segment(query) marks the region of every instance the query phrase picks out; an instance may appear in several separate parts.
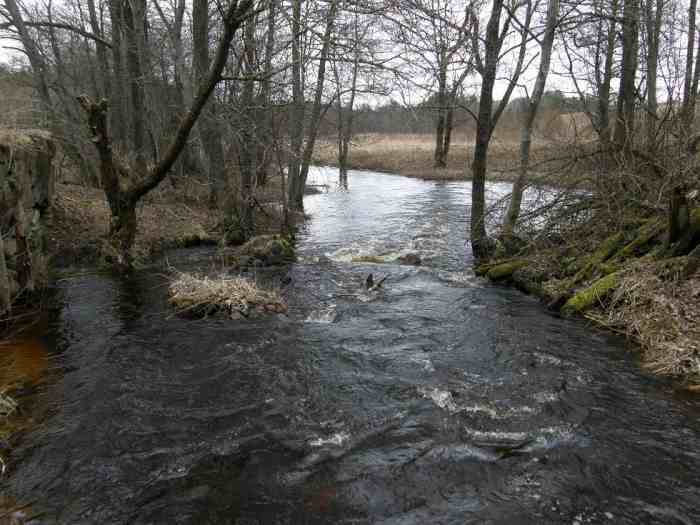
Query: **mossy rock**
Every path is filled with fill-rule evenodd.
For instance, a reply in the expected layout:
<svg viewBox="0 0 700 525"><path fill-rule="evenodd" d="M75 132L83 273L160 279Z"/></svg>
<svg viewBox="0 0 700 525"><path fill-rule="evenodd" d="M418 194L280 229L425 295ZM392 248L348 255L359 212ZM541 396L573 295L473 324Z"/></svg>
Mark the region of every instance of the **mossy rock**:
<svg viewBox="0 0 700 525"><path fill-rule="evenodd" d="M544 296L543 284L547 279L548 275L546 271L532 266L525 266L515 270L512 275L511 278L517 288L529 294L540 297Z"/></svg>
<svg viewBox="0 0 700 525"><path fill-rule="evenodd" d="M615 272L604 277L596 281L588 287L574 294L564 305L561 310L563 314L568 315L582 312L591 307L603 299L616 289L620 281L620 272Z"/></svg>
<svg viewBox="0 0 700 525"><path fill-rule="evenodd" d="M528 262L523 260L516 260L502 263L491 267L486 274L489 279L493 281L498 281L510 279L515 271L524 267L527 266Z"/></svg>
<svg viewBox="0 0 700 525"><path fill-rule="evenodd" d="M387 256L366 255L354 257L350 261L357 263L388 264L394 264L416 266L420 266L422 263L420 256L414 253L408 253L392 259Z"/></svg>
<svg viewBox="0 0 700 525"><path fill-rule="evenodd" d="M277 235L261 235L252 238L244 244L238 249L236 255L230 260L237 261L239 266L247 266L251 265L264 266L273 266L285 264L291 262L295 259L295 252L293 244L290 239Z"/></svg>

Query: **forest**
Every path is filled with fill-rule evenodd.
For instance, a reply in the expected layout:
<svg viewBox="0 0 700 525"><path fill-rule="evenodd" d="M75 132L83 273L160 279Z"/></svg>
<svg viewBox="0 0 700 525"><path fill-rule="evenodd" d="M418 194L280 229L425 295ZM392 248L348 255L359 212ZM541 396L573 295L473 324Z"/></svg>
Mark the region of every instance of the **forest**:
<svg viewBox="0 0 700 525"><path fill-rule="evenodd" d="M397 523L431 522L432 511L447 519L469 498L436 458L426 459L431 477L462 496L457 504L406 469L391 483L368 467L381 489L375 503L349 463L371 453L390 463L392 455L375 442L400 432L385 418L384 407L413 414L431 429L436 412L449 418L445 440L465 442L490 462L541 454L569 439L542 429L580 427L572 412L553 422L518 419L541 408L513 408L515 391L546 404L573 394L575 406L630 413L631 426L616 420L599 425L613 464L624 457L606 432L629 432L628 439L645 442L644 420L620 393L592 401L585 396L617 383L660 410L652 425L684 429L692 442L700 439L695 395L700 392L700 124L700 32L697 0L64 0L0 0L0 468L10 472L8 498L0 498L0 515L33 522L23 504L37 495L28 486L55 491L34 509L59 522L91 521L90 512L104 512L96 522L201 522L211 507L211 523L262 518L261 504L290 523L380 522L399 515ZM43 443L37 420L65 436L85 466L103 461L125 478L105 492L128 486L133 515L91 495L69 509L65 503L100 477L92 471L61 470L56 442ZM159 474L165 463L150 456L146 474L99 455L102 448L117 456L142 445L141 430L174 434L173 454L194 458L180 486ZM562 523L586 514L594 523L619 513L632 524L647 516L643 507L604 512L600 497L584 509L568 499L573 487L547 488L566 508L525 505L533 523ZM198 433L184 390L217 432L242 432L251 440L237 449L221 435L225 467L195 446ZM284 458L277 476L309 475L281 489L262 481L246 492L246 481L273 467L249 462L259 449ZM634 484L646 476L641 458L656 453L655 444L630 452ZM104 417L129 436L129 445L113 443L97 422ZM390 383L412 388L412 405L384 384L385 366L395 367ZM150 492L149 475L179 499L172 507ZM73 376L77 386L58 410L51 395ZM77 430L56 417L86 425L95 447L80 448ZM692 471L694 460L667 459L654 467L672 478L679 461ZM230 427L213 414L228 403L241 408ZM432 457L412 436L408 464ZM693 505L677 494L674 510L681 524ZM470 397L479 380L497 390L483 400ZM571 348L583 358L558 353L544 360L540 348ZM34 478L43 453L56 476ZM471 511L476 523L493 517L486 502ZM515 523L509 504L493 507L503 523ZM354 488L325 480L327 463ZM180 428L160 402L188 415ZM135 362L117 364L112 356L122 348ZM241 397L209 378L220 373ZM597 495L606 482L603 475L589 481ZM73 488L51 484L75 473ZM122 397L135 413L127 418L116 400ZM464 346L484 349L475 363ZM336 418L335 411L348 410L348 427ZM414 378L417 369L433 374L431 380ZM425 414L413 398L433 403ZM698 484L683 473L683 482L697 492ZM564 460L545 469L575 468ZM517 379L531 372L542 384ZM451 448L449 465L461 463ZM402 419L400 431L416 431ZM683 401L664 399L667 390ZM398 496L409 485L417 493ZM457 345L462 353L441 354Z"/></svg>

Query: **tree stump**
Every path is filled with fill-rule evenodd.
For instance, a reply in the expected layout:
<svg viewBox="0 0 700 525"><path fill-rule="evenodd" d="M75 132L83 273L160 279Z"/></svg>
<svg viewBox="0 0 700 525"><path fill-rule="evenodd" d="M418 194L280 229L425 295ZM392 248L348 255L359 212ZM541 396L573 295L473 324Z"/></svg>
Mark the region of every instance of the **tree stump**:
<svg viewBox="0 0 700 525"><path fill-rule="evenodd" d="M38 130L0 130L0 315L8 311L13 300L20 294L33 292L45 286L48 281L48 255L46 237L46 225L53 192L53 169L52 162L55 151L54 144L48 133Z"/></svg>

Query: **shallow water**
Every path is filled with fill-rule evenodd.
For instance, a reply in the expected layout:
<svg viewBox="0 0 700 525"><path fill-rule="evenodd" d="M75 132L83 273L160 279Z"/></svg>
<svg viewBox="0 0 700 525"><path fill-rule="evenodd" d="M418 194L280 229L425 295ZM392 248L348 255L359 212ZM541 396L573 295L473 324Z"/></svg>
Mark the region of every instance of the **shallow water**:
<svg viewBox="0 0 700 525"><path fill-rule="evenodd" d="M61 372L41 393L53 407L47 420L24 440L17 467L6 488L17 501L31 502L39 523L223 523L251 524L380 523L385 524L698 523L700 507L700 402L676 395L668 383L643 374L622 340L573 321L551 316L531 297L486 283L471 273L466 242L468 184L438 183L370 173L350 172L350 191L336 190L333 170L316 170L316 182L331 182L330 192L305 198L310 218L299 238L300 261L289 269L291 284L284 288L291 314L249 321L179 319L167 307L165 267L142 271L128 279L90 273L60 280L57 293L61 300L49 333L52 366ZM168 253L167 264L182 270L216 270L218 263L209 250L186 250ZM352 262L359 256L376 256L388 261L407 253L420 254L423 267ZM360 285L369 273L388 278L380 293L366 294ZM491 199L504 195L508 185L492 185ZM275 283L281 274L264 278Z"/></svg>

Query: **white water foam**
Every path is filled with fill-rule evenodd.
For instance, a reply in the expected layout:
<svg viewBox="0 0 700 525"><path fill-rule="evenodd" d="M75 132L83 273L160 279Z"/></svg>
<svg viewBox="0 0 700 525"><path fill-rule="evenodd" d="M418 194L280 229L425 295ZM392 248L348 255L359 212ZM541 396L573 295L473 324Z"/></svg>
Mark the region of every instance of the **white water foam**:
<svg viewBox="0 0 700 525"><path fill-rule="evenodd" d="M339 432L325 438L320 437L309 442L309 445L313 447L321 447L327 445L341 446L350 439L350 435L346 432Z"/></svg>

